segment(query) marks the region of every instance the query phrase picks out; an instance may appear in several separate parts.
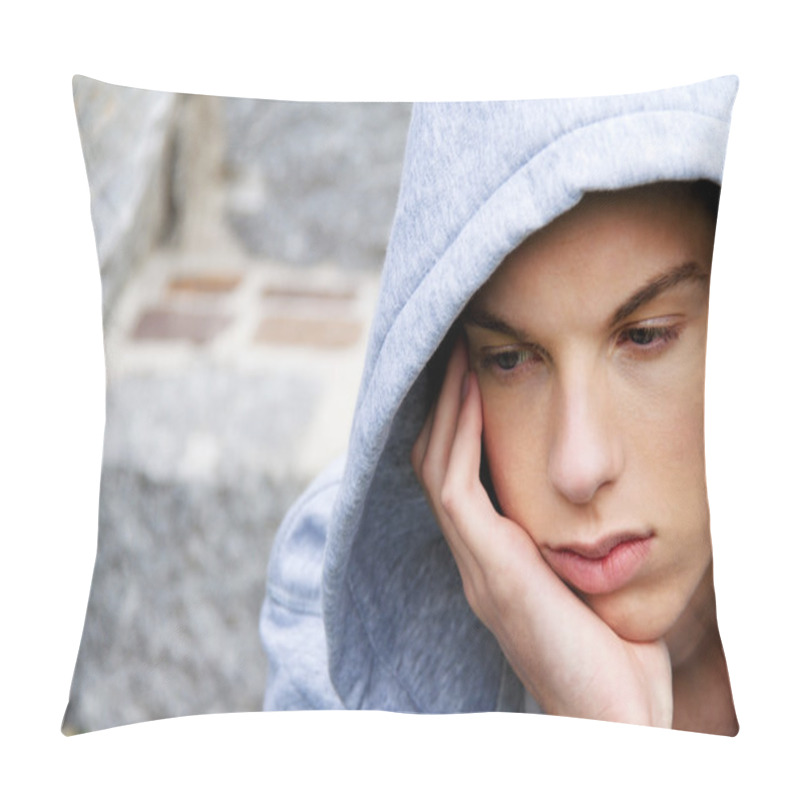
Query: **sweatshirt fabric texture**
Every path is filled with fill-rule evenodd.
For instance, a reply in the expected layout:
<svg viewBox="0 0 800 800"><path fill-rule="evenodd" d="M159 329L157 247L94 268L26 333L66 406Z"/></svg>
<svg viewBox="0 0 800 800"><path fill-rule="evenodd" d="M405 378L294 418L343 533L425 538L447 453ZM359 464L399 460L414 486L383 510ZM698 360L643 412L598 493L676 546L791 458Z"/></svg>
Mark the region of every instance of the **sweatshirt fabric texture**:
<svg viewBox="0 0 800 800"><path fill-rule="evenodd" d="M586 192L621 189L657 181L709 179L721 184L731 111L738 84L736 77L728 77L651 93L577 99L419 104L414 107L409 130L401 185L347 453L316 479L288 513L273 544L260 627L270 666L264 709L352 708L432 713L523 710L526 695L495 640L468 607L454 560L412 470L409 455L435 394L436 376L428 365L459 314L508 253L535 232L577 204Z"/></svg>

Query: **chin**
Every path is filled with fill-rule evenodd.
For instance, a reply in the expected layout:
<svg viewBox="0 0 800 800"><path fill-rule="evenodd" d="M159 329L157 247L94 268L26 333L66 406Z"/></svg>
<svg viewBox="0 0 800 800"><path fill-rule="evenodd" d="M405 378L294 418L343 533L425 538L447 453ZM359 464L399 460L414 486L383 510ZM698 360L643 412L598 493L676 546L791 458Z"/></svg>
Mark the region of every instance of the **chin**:
<svg viewBox="0 0 800 800"><path fill-rule="evenodd" d="M636 642L650 642L663 638L674 626L683 608L662 607L658 608L651 603L644 603L635 599L607 595L583 599L616 634L627 641Z"/></svg>

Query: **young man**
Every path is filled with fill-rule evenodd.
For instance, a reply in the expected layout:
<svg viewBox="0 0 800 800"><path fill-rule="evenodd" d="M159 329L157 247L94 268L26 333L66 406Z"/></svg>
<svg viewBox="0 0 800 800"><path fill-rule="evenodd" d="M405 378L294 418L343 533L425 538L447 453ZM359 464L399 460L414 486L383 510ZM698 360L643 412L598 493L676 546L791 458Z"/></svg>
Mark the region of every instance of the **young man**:
<svg viewBox="0 0 800 800"><path fill-rule="evenodd" d="M703 446L703 387L708 287L714 231L708 181L720 183L735 79L643 95L566 101L418 106L412 121L401 192L347 460L320 477L288 516L274 549L261 628L272 667L265 708L339 707L421 711L527 710L733 734L737 727L715 615Z"/></svg>
<svg viewBox="0 0 800 800"><path fill-rule="evenodd" d="M518 676L543 709L552 713L735 734L737 726L715 614L703 444L704 367L709 284L715 220L696 183L668 183L591 195L512 252L471 302L464 316L465 341L457 342L443 389L414 447L412 461L454 555L471 607L493 632ZM480 480L481 438L498 507L495 511ZM585 648L591 657L574 657L576 648Z"/></svg>

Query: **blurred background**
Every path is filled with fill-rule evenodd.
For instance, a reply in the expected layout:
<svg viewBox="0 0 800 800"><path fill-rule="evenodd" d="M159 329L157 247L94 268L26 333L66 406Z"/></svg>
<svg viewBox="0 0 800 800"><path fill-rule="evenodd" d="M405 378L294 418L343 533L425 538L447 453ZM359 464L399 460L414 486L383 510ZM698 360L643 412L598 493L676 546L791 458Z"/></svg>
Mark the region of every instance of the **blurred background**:
<svg viewBox="0 0 800 800"><path fill-rule="evenodd" d="M368 332L397 195L410 105L382 103L298 103L184 95L123 88L76 76L74 85L76 111L92 197L91 209L101 270L107 393L97 558L64 729L69 734L147 720L203 713L260 710L268 667L258 638L258 620L271 541L285 511L315 474L346 447Z"/></svg>

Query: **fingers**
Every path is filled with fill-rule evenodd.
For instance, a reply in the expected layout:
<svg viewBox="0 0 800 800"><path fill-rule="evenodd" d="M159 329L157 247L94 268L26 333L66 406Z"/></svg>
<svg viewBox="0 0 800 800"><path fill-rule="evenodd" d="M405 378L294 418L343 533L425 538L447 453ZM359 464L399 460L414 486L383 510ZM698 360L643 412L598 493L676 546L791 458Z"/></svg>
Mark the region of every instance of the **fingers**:
<svg viewBox="0 0 800 800"><path fill-rule="evenodd" d="M428 412L423 426L412 448L411 455L411 463L418 480L422 483L422 464L427 450L434 417L435 407Z"/></svg>
<svg viewBox="0 0 800 800"><path fill-rule="evenodd" d="M463 389L469 376L467 348L462 339L456 343L448 364L440 393L436 403L429 413L412 450L411 457L412 465L447 542L452 552L465 583L469 582L468 575L475 570L475 565L468 551L461 540L461 535L442 503L442 490L448 471L452 465L452 450L460 417ZM478 432L478 463L480 458L480 441ZM454 498L453 504L458 505L458 499ZM479 470L476 466L476 479Z"/></svg>
<svg viewBox="0 0 800 800"><path fill-rule="evenodd" d="M412 464L443 534L456 561L470 605L479 616L488 575L507 573L503 563L510 558L517 566L525 560L519 557L519 549L530 549L533 545L526 533L497 514L480 479L482 419L482 405L477 377L468 370L468 356L465 342L458 341L450 359L437 403L429 414L412 450Z"/></svg>
<svg viewBox="0 0 800 800"><path fill-rule="evenodd" d="M466 347L463 341L458 340L449 361L440 393L436 403L428 416L412 451L412 464L419 480L429 493L438 497L450 457L450 452L457 424L460 406L461 388L468 364Z"/></svg>
<svg viewBox="0 0 800 800"><path fill-rule="evenodd" d="M464 395L458 417L451 447L447 474L442 490L442 502L445 509L458 525L468 521L463 517L473 518L476 511L481 510L481 517L485 517L485 509L481 508L482 502L477 507L474 501L478 498L481 502L484 497L489 505L488 496L483 489L479 476L481 457L482 410L477 379L474 374L467 372L464 379ZM471 499L471 513L460 500Z"/></svg>

